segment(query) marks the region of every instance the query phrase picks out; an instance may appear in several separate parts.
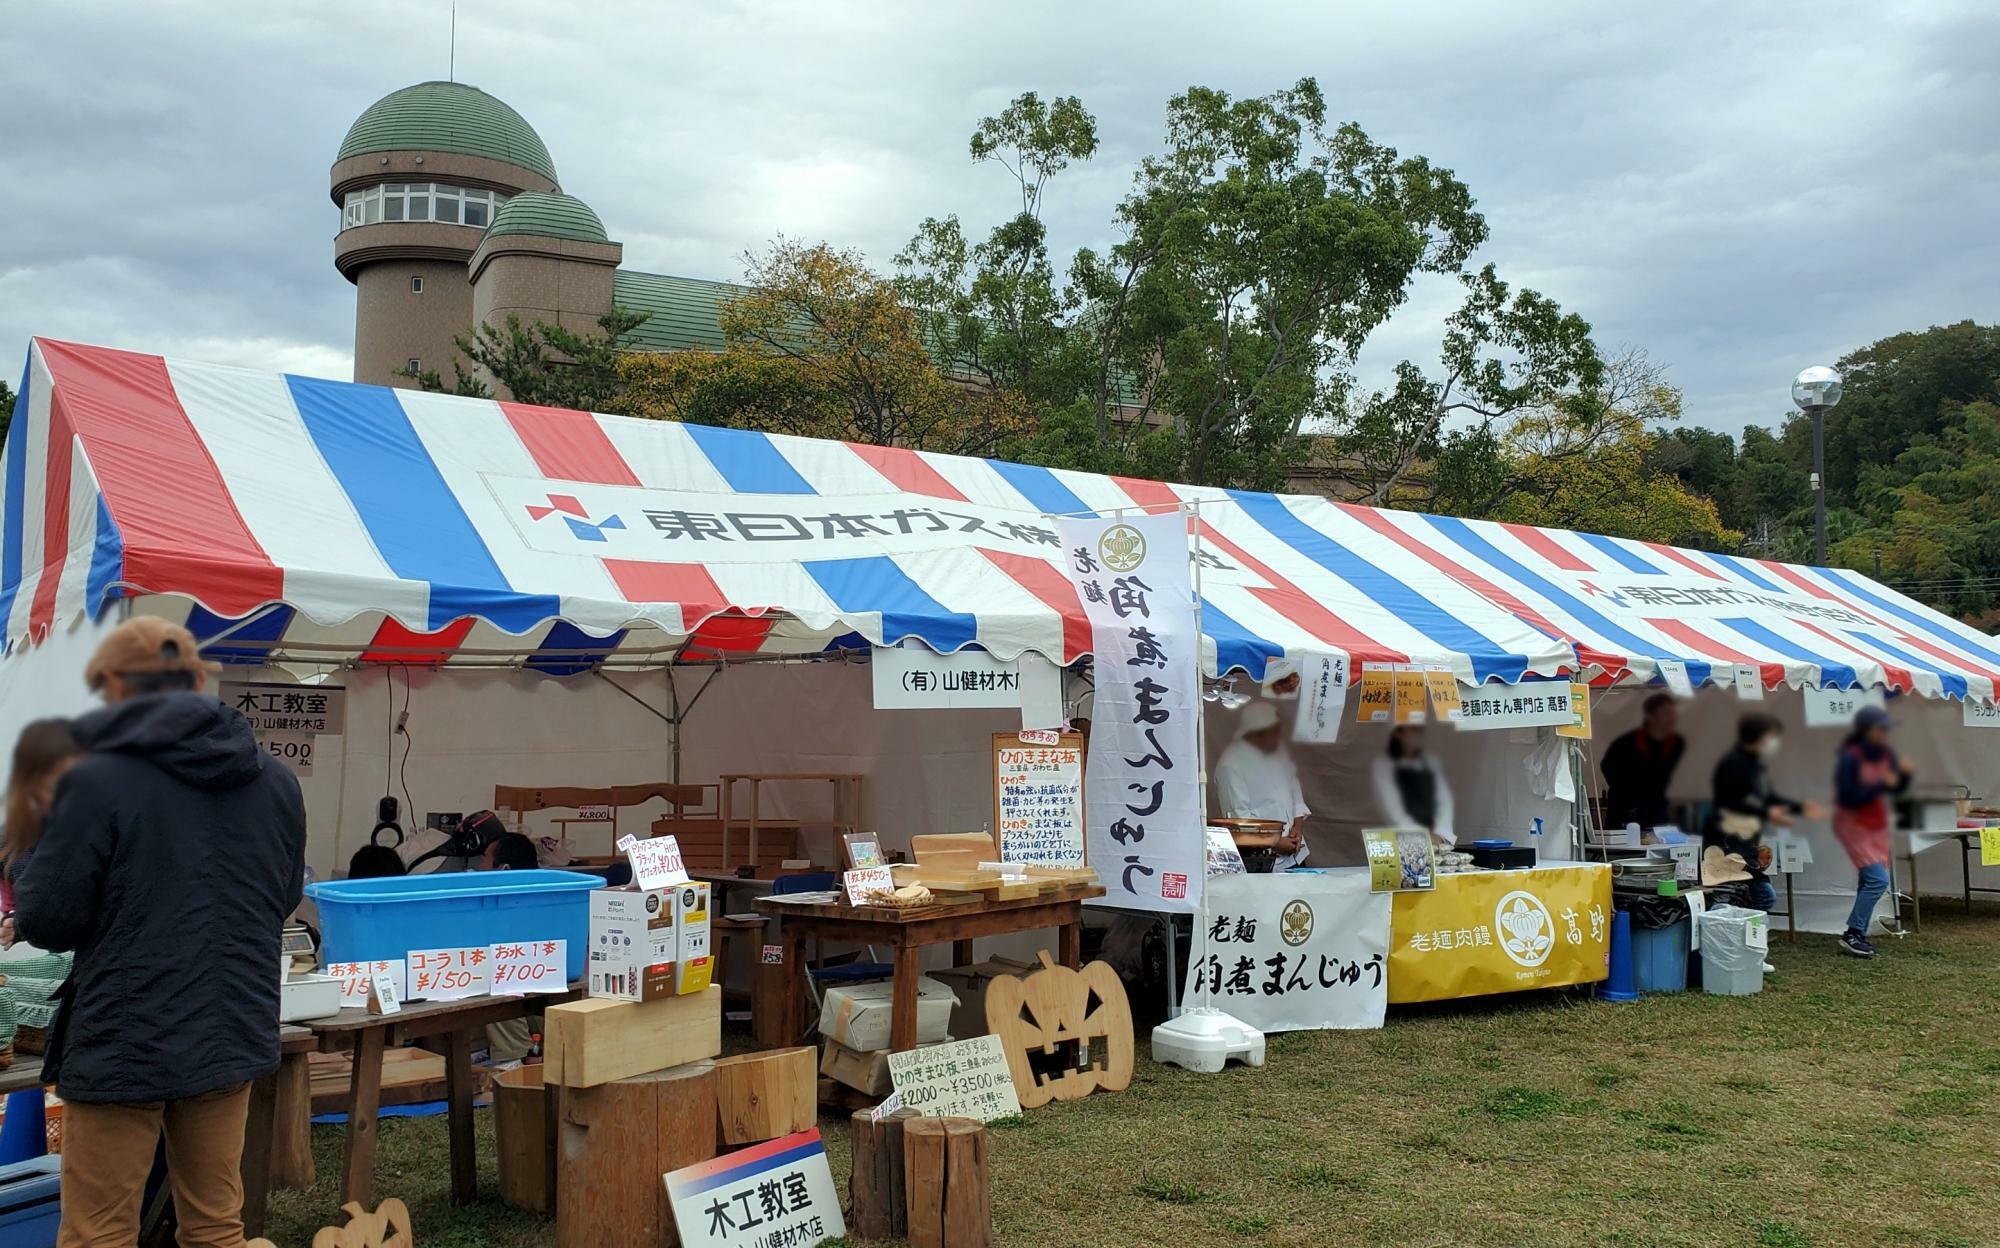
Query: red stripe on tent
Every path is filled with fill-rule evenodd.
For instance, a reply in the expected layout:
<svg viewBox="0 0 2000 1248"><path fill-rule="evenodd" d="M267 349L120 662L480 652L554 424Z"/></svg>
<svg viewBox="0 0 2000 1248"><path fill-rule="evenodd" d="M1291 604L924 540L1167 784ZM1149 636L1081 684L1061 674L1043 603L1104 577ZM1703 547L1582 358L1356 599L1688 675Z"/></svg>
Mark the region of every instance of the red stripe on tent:
<svg viewBox="0 0 2000 1248"><path fill-rule="evenodd" d="M1756 561L1764 569L1819 598L1831 600L1836 597L1832 592L1803 576L1787 565L1776 561L1760 559Z"/></svg>
<svg viewBox="0 0 2000 1248"><path fill-rule="evenodd" d="M1758 667L1761 681L1767 688L1775 687L1784 682L1785 669L1783 664L1763 662L1731 647L1700 631L1687 621L1663 618L1646 619L1646 623L1687 646L1695 653L1711 659L1718 659L1738 664L1750 664Z"/></svg>
<svg viewBox="0 0 2000 1248"><path fill-rule="evenodd" d="M957 501L970 501L915 451L905 448L848 443L848 447L892 484L904 491Z"/></svg>
<svg viewBox="0 0 2000 1248"><path fill-rule="evenodd" d="M29 639L38 641L50 631L55 613L55 601L61 576L61 568L68 554L70 492L72 483L73 435L58 396L52 393L44 481L43 548L40 574L31 603L28 625Z"/></svg>
<svg viewBox="0 0 2000 1248"><path fill-rule="evenodd" d="M1979 665L1974 661L1946 650L1926 639L1904 632L1896 632L1895 637L1903 644L1927 654L1949 665L1957 672L1981 675L1993 682L1996 692L2000 692L2000 674Z"/></svg>
<svg viewBox="0 0 2000 1248"><path fill-rule="evenodd" d="M1562 569L1575 572L1591 572L1596 570L1576 555L1556 542L1549 534L1535 527L1514 523L1503 523L1502 527L1551 564Z"/></svg>
<svg viewBox="0 0 2000 1248"><path fill-rule="evenodd" d="M1721 572L1702 563L1680 549L1661 543L1647 541L1642 543L1657 555L1680 564L1701 575L1712 579L1727 580Z"/></svg>
<svg viewBox="0 0 2000 1248"><path fill-rule="evenodd" d="M1093 638L1091 626L1082 606L1074 582L1060 570L1043 559L982 549L981 553L999 569L1061 616L1063 631L1063 666L1091 652Z"/></svg>
<svg viewBox="0 0 2000 1248"><path fill-rule="evenodd" d="M433 632L418 632L407 628L392 618L385 618L359 660L363 663L403 666L437 667L443 665L462 644L476 622L468 616Z"/></svg>
<svg viewBox="0 0 2000 1248"><path fill-rule="evenodd" d="M1111 479L1137 504L1150 509L1157 508L1165 509L1179 506L1182 501L1170 486L1161 482L1113 475Z"/></svg>
<svg viewBox="0 0 2000 1248"><path fill-rule="evenodd" d="M544 476L561 480L636 487L641 483L591 413L502 401L499 406Z"/></svg>
<svg viewBox="0 0 2000 1248"><path fill-rule="evenodd" d="M1913 675L1908 669L1894 664L1882 656L1872 653L1851 639L1843 638L1808 621L1798 619L1796 623L1831 642L1881 665L1890 689L1900 692L1909 692L1914 686Z"/></svg>
<svg viewBox="0 0 2000 1248"><path fill-rule="evenodd" d="M68 428L81 440L125 548L123 580L145 591L189 594L218 615L236 618L283 596L283 575L247 528L216 465L179 403L162 358L38 339L52 381L51 429ZM66 513L60 531L67 534Z"/></svg>

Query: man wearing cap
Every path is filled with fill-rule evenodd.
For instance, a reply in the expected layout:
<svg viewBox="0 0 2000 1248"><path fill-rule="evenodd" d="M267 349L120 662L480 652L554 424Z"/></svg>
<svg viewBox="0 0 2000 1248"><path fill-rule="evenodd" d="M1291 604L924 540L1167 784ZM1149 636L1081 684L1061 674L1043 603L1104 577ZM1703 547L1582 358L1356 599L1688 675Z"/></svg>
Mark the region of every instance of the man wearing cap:
<svg viewBox="0 0 2000 1248"><path fill-rule="evenodd" d="M1298 772L1283 742L1278 711L1271 702L1257 701L1243 709L1236 739L1222 752L1213 774L1219 809L1224 818L1269 820L1283 825L1283 829L1269 844L1276 856L1271 870L1284 872L1302 864L1309 854L1304 840L1304 821L1310 812L1303 799ZM1264 842L1260 839L1245 848L1264 848Z"/></svg>
<svg viewBox="0 0 2000 1248"><path fill-rule="evenodd" d="M240 1164L251 1081L277 1070L280 932L301 893L306 818L296 777L259 747L244 716L201 691L208 671L188 630L155 617L129 619L106 637L86 668L86 682L108 704L73 725L88 756L63 778L49 814L44 838L16 873L17 922L22 938L49 950L76 952L43 1065L65 1103L60 1248L135 1243L139 1232L142 1194L163 1131L182 1245L242 1245Z"/></svg>
<svg viewBox="0 0 2000 1248"><path fill-rule="evenodd" d="M1877 950L1867 935L1876 908L1889 885L1890 831L1894 821L1889 798L1906 790L1914 770L1894 753L1889 744L1892 719L1882 707L1865 706L1856 715L1852 730L1838 754L1835 776L1836 804L1831 826L1858 872L1857 897L1838 945L1843 952L1863 958L1875 957Z"/></svg>

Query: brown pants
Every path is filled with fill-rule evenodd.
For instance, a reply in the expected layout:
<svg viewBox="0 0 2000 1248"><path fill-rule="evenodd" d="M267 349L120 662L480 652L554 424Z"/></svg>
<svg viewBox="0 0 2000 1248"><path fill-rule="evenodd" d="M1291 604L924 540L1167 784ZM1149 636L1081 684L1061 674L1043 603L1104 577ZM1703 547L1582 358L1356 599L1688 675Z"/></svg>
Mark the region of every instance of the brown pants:
<svg viewBox="0 0 2000 1248"><path fill-rule="evenodd" d="M247 1083L193 1097L168 1102L101 1104L66 1101L63 1106L63 1159L59 1248L130 1248L139 1238L144 1190L162 1131L182 1248L239 1248L243 1245L241 1164L249 1100Z"/></svg>

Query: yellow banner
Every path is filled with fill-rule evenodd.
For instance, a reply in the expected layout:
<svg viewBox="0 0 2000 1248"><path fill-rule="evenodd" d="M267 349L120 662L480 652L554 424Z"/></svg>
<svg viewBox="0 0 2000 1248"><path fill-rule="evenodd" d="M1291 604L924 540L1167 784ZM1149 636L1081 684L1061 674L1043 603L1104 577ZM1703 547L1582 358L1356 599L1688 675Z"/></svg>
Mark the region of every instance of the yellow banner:
<svg viewBox="0 0 2000 1248"><path fill-rule="evenodd" d="M1458 721L1462 716L1463 704L1457 679L1450 671L1432 670L1425 673L1425 681L1429 691L1432 707L1436 718L1441 721Z"/></svg>
<svg viewBox="0 0 2000 1248"><path fill-rule="evenodd" d="M1398 892L1393 899L1388 991L1390 1003L1421 1002L1594 982L1606 978L1612 909L1610 868L1602 864L1576 864L1515 871L1438 875L1434 890Z"/></svg>
<svg viewBox="0 0 2000 1248"><path fill-rule="evenodd" d="M1364 666L1361 672L1356 707L1355 723L1385 723L1391 721L1393 705L1392 672L1378 667Z"/></svg>
<svg viewBox="0 0 2000 1248"><path fill-rule="evenodd" d="M1398 667L1394 673L1395 724L1423 724L1426 720L1427 699L1425 674L1421 669Z"/></svg>
<svg viewBox="0 0 2000 1248"><path fill-rule="evenodd" d="M1571 705L1576 718L1571 725L1556 727L1556 736L1587 740L1591 738L1590 693L1588 684L1580 682L1571 682Z"/></svg>

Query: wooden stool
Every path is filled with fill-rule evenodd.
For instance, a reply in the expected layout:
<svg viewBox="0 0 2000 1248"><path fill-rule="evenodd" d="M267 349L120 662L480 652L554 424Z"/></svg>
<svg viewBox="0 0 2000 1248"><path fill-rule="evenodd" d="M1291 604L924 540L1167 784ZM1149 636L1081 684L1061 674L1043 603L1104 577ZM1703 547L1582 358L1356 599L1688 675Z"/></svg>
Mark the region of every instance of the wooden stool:
<svg viewBox="0 0 2000 1248"><path fill-rule="evenodd" d="M991 1248L992 1235L985 1127L975 1120L963 1118L912 1118L903 1123L908 1240L911 1248Z"/></svg>

